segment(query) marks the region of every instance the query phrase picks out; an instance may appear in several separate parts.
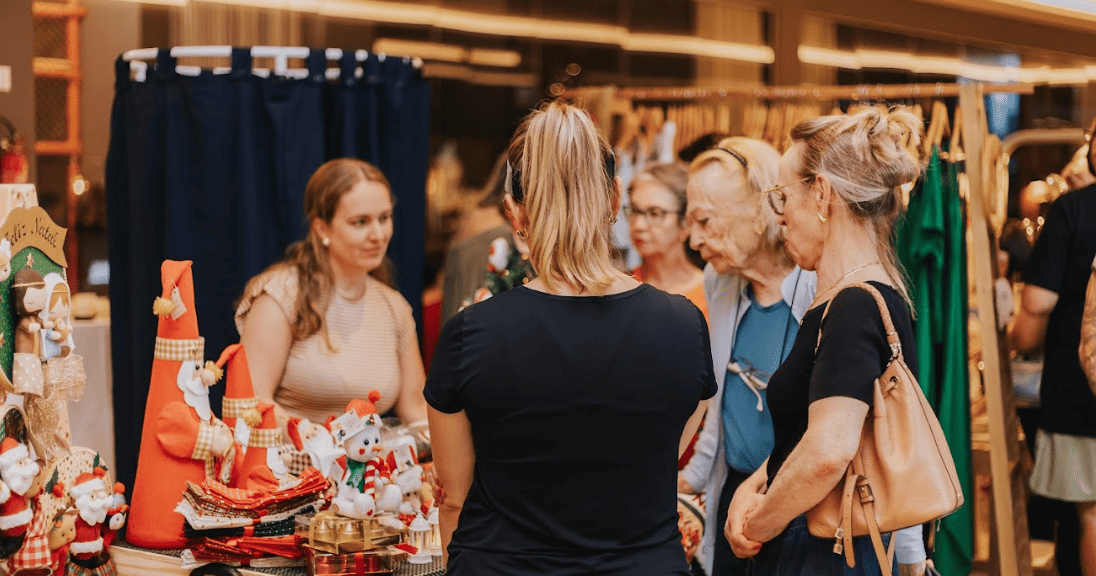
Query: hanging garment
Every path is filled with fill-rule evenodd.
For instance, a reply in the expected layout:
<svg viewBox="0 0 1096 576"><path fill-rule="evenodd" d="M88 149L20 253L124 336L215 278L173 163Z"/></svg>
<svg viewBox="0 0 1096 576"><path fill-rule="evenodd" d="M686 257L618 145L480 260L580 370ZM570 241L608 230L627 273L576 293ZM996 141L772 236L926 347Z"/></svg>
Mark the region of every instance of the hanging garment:
<svg viewBox="0 0 1096 576"><path fill-rule="evenodd" d="M960 196L958 178L959 164L945 163L943 190L946 255L944 271L943 317L947 320L942 332L942 342L936 347L940 354L938 389L939 404L937 411L942 428L950 446L962 489L970 503L972 494L972 474L970 456L971 436L968 365L968 336L966 320L968 316L968 290L965 233L966 228L964 203ZM966 574L970 572L973 553L973 510L968 504L943 520L936 538L935 565L941 574Z"/></svg>
<svg viewBox="0 0 1096 576"><path fill-rule="evenodd" d="M965 223L958 182L958 167L953 164L941 165L938 149L934 147L928 165L918 188L912 192L906 214L897 227L896 240L898 255L910 278L915 314L915 337L920 365L919 381L926 396L936 412L952 453L961 486L968 504L944 519L936 539L934 562L943 575L969 573L973 549L972 528L970 448L969 384L967 378L967 289L965 255Z"/></svg>

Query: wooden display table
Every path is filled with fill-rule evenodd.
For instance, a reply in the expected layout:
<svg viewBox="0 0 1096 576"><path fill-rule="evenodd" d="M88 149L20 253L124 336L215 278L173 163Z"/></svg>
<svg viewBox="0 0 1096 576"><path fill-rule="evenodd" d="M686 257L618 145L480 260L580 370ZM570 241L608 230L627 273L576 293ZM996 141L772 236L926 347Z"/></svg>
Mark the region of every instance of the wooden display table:
<svg viewBox="0 0 1096 576"><path fill-rule="evenodd" d="M182 567L181 551L140 549L124 543L111 546L111 553L117 566L119 576L189 576L192 569ZM445 571L440 557L436 557L432 564L414 565L404 562L398 566L393 576L443 576ZM241 567L237 569L245 576L305 576L306 572L303 567L269 568Z"/></svg>

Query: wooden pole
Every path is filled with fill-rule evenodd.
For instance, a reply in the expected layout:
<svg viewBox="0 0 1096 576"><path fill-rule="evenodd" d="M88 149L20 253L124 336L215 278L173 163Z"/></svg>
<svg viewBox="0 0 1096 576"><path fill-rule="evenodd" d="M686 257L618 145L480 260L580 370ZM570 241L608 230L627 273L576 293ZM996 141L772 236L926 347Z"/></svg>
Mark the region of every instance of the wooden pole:
<svg viewBox="0 0 1096 576"><path fill-rule="evenodd" d="M987 404L990 445L989 454L999 574L1003 576L1032 575L1026 520L1023 510L1014 508L1011 448L1018 449L1015 428L1008 425L1014 421L1009 415L1012 405L1006 402L1005 394L1011 394L1003 386L1003 365L1000 350L1001 343L995 317L994 280L995 246L990 243L986 197L988 181L983 153L987 132L982 88L979 84L962 85L959 96L962 113L962 139L967 162L966 171L970 185L970 222L972 238L969 255L972 259L979 321L981 325L982 357L984 364L983 380Z"/></svg>

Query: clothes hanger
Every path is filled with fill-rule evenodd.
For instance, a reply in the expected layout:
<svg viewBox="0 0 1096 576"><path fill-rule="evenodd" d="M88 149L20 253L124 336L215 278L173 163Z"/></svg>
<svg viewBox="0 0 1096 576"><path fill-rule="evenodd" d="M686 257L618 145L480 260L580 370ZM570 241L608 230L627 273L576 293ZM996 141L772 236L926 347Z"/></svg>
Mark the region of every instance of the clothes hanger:
<svg viewBox="0 0 1096 576"><path fill-rule="evenodd" d="M955 113L949 148L949 160L956 162L961 161L965 159L965 155L961 146L962 130L962 115L961 107L957 105L955 109Z"/></svg>

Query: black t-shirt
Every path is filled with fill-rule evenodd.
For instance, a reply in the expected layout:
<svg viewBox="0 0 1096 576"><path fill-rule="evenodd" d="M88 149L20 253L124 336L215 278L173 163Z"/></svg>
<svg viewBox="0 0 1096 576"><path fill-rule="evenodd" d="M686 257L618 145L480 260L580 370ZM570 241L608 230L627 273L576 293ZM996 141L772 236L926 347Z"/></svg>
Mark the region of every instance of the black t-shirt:
<svg viewBox="0 0 1096 576"><path fill-rule="evenodd" d="M1045 358L1040 395L1041 409L1039 427L1047 432L1092 437L1096 436L1096 400L1088 384L1079 360L1080 328L1082 319L1086 288L1096 250L1096 185L1063 195L1055 201L1029 259L1023 278L1024 282L1058 293L1059 299L1049 318L1045 343Z"/></svg>
<svg viewBox="0 0 1096 576"><path fill-rule="evenodd" d="M545 294L521 286L463 310L447 323L440 337L424 394L431 407L446 413L465 411L471 423L475 455L474 478L449 549L449 575L518 576L526 574L689 575L681 545L676 506L677 449L685 423L701 401L716 393L707 325L701 312L689 300L644 285L623 293L599 297L568 297Z"/></svg>
<svg viewBox="0 0 1096 576"><path fill-rule="evenodd" d="M799 332L787 358L769 381L767 396L774 427L775 445L768 462L767 472L770 485L786 459L802 438L807 428L810 404L817 400L835 396L852 397L873 406L875 381L886 367L891 355L882 318L877 303L871 294L862 289L846 288L837 294L824 321L825 302L813 308L804 315ZM902 346L905 362L916 377L917 360L911 316L905 301L897 290L882 283L870 282L883 295ZM820 329L822 336L820 344L818 338Z"/></svg>

